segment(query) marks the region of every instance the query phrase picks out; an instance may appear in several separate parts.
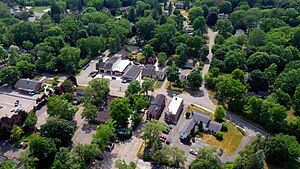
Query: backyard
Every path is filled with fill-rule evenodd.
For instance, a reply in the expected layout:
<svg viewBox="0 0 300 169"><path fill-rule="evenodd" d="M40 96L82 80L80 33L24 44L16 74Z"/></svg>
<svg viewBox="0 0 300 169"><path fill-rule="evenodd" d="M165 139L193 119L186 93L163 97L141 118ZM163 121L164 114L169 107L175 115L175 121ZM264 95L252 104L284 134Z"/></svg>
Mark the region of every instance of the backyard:
<svg viewBox="0 0 300 169"><path fill-rule="evenodd" d="M224 132L223 139L222 141L217 140L216 138L209 134L203 134L203 140L206 140L206 144L207 143L218 148L223 149L223 150L226 156L227 155L234 153L239 146L243 138L243 134L239 131L237 127L230 123L228 122L224 122L226 123L228 127L228 131L226 132Z"/></svg>
<svg viewBox="0 0 300 169"><path fill-rule="evenodd" d="M50 9L50 6L37 6L33 8L32 7L33 12L44 13L44 10L49 9Z"/></svg>

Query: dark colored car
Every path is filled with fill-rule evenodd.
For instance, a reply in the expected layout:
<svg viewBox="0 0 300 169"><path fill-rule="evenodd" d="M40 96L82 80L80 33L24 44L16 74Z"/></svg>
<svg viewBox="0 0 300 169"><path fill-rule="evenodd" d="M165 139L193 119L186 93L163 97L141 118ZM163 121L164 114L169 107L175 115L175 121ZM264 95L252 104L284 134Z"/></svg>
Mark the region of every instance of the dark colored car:
<svg viewBox="0 0 300 169"><path fill-rule="evenodd" d="M16 108L19 104L19 100L16 100L15 105Z"/></svg>

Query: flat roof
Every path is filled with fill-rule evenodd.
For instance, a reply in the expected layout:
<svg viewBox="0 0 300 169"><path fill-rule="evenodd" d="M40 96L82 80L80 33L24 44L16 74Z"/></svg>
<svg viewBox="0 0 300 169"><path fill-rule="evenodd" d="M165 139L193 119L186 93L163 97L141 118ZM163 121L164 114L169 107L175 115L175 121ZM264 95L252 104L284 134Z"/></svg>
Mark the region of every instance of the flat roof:
<svg viewBox="0 0 300 169"><path fill-rule="evenodd" d="M119 62L118 63L113 69L113 71L119 72L123 72L130 63L130 61L128 60L122 60Z"/></svg>
<svg viewBox="0 0 300 169"><path fill-rule="evenodd" d="M168 108L168 113L170 114L177 115L175 114L179 111L178 110L180 107L183 101L183 99L179 97L175 96L177 97L173 97L171 102Z"/></svg>

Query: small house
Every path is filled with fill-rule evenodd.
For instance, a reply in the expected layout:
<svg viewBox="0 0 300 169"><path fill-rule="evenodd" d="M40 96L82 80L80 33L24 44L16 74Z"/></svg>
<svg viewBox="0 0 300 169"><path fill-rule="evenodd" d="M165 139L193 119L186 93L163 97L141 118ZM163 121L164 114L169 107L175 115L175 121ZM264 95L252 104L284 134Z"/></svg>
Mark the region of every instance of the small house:
<svg viewBox="0 0 300 169"><path fill-rule="evenodd" d="M162 81L163 81L166 76L168 68L166 67L164 68L157 71L156 70L156 74L157 80Z"/></svg>
<svg viewBox="0 0 300 169"><path fill-rule="evenodd" d="M156 75L155 66L150 64L146 65L144 69L143 69L141 74L142 76L142 78L147 77L154 78Z"/></svg>

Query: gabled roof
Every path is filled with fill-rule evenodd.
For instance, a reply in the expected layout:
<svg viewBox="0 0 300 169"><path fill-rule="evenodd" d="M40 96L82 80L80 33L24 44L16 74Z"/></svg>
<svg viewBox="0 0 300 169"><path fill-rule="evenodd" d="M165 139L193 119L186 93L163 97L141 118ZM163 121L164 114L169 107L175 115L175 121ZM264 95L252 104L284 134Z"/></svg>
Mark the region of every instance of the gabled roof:
<svg viewBox="0 0 300 169"><path fill-rule="evenodd" d="M158 94L152 102L151 104L154 105L161 105L164 101L166 98L167 97L162 94Z"/></svg>
<svg viewBox="0 0 300 169"><path fill-rule="evenodd" d="M76 89L75 93L77 94L75 95L79 95L83 96L85 91L84 89L78 88L79 89Z"/></svg>
<svg viewBox="0 0 300 169"><path fill-rule="evenodd" d="M37 86L42 84L42 82L34 80L28 79L20 79L16 82L15 87L17 89L22 90L30 92L35 91Z"/></svg>
<svg viewBox="0 0 300 169"><path fill-rule="evenodd" d="M197 111L198 110L193 110L192 113L192 118L193 118L198 122L202 121L203 124L208 124L208 123L210 120L210 115L203 112Z"/></svg>
<svg viewBox="0 0 300 169"><path fill-rule="evenodd" d="M153 65L147 64L149 65L146 65L144 69L142 71L142 76L152 76L156 74L156 73L154 65Z"/></svg>
<svg viewBox="0 0 300 169"><path fill-rule="evenodd" d="M222 125L222 124L215 121L210 121L210 123L208 127L208 128L211 132L213 130L215 132L221 131Z"/></svg>
<svg viewBox="0 0 300 169"><path fill-rule="evenodd" d="M128 78L135 79L138 75L140 73L141 69L139 66L135 65L131 65L126 71L123 76L123 78Z"/></svg>
<svg viewBox="0 0 300 169"><path fill-rule="evenodd" d="M167 72L168 68L166 67L162 69L161 69L157 71L156 70L156 75L165 75Z"/></svg>

